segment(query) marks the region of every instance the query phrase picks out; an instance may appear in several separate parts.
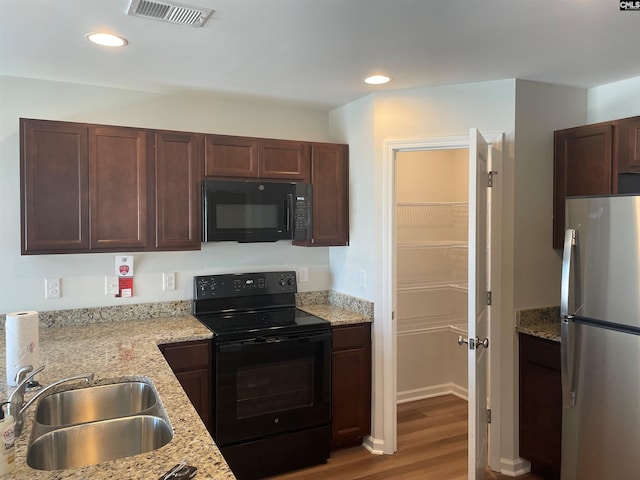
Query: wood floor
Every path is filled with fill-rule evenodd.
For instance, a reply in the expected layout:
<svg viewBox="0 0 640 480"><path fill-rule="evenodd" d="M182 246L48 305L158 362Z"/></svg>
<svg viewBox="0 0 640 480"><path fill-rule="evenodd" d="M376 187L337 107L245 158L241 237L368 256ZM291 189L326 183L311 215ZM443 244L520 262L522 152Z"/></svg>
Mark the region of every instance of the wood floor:
<svg viewBox="0 0 640 480"><path fill-rule="evenodd" d="M272 478L272 480L357 480L361 479L374 480L467 480L467 402L452 395L447 395L398 405L398 451L393 455L373 455L361 446L334 451L326 464L305 469ZM513 480L515 477L509 477L487 470L486 480ZM530 474L517 477L518 480L540 480L539 477Z"/></svg>

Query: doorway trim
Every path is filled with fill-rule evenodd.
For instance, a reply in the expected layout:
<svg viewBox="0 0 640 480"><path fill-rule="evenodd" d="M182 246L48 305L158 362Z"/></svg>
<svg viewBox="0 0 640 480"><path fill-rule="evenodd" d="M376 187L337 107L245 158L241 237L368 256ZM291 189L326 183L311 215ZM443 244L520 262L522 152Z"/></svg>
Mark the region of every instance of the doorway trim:
<svg viewBox="0 0 640 480"><path fill-rule="evenodd" d="M469 148L469 135L384 141L382 191L382 238L381 299L382 321L382 383L385 387L382 395L383 431L382 451L386 454L393 454L397 449L397 324L395 316L397 297L395 209L396 200L396 153L401 152ZM500 411L500 302L495 302L491 312L490 325L492 347L489 351L489 405L496 413ZM501 290L500 279L501 205L499 201L491 208L496 210L492 217L491 228L491 285L492 291L498 292L497 301ZM493 414L489 434L489 466L500 471L500 414ZM502 133L482 134L490 146L491 169L499 172L498 181L502 172L502 157L504 138Z"/></svg>

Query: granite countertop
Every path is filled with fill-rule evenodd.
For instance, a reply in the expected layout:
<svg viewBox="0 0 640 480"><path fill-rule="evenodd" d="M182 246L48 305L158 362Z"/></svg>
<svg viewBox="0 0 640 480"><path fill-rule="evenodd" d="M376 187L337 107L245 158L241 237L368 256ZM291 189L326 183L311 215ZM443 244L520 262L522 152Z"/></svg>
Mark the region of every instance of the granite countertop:
<svg viewBox="0 0 640 480"><path fill-rule="evenodd" d="M311 314L329 321L334 326L371 322L372 318L364 314L349 310L334 305L322 304L318 305L299 305L297 308Z"/></svg>
<svg viewBox="0 0 640 480"><path fill-rule="evenodd" d="M26 465L26 455L35 407L31 406L24 416L25 421L22 435L16 442L16 469L2 479L89 479L96 480L118 478L133 480L158 478L173 466L183 460L198 468L197 479L231 480L235 477L160 351L157 345L212 338L212 333L194 317L188 314L191 301L165 303L40 312L41 361L47 368L36 377L44 386L68 375L93 372L95 377L92 385L115 383L123 380L142 379L154 385L174 429L174 438L166 445L151 452L95 465L66 470L46 471L35 470ZM373 321L373 303L338 293L322 291L299 294L297 308L329 321L334 326L362 323ZM1 341L0 348L0 398L6 399L12 389L6 385L5 366L5 342ZM73 383L66 383L57 388L62 390L74 387Z"/></svg>
<svg viewBox="0 0 640 480"><path fill-rule="evenodd" d="M301 310L329 321L334 326L372 322L374 315L374 306L372 302L338 292L328 291L317 291L315 292L299 292L296 296L296 307Z"/></svg>
<svg viewBox="0 0 640 480"><path fill-rule="evenodd" d="M524 309L516 311L516 329L518 332L558 342L560 342L560 316L559 307L545 307Z"/></svg>
<svg viewBox="0 0 640 480"><path fill-rule="evenodd" d="M16 443L16 469L4 479L90 479L94 480L118 478L125 479L157 479L170 468L183 460L198 468L197 479L231 480L235 478L185 393L158 348L159 344L212 338L211 332L191 316L178 317L48 328L40 328L41 360L47 367L37 378L43 384L49 384L58 379L72 374L92 372L96 375L93 384L113 383L125 379L144 379L153 383L174 429L174 437L167 445L151 452L90 466L66 470L39 471L26 466L26 454L35 407L31 406L26 413L23 433ZM7 388L5 376L5 341L0 344L0 371L3 377L0 386L0 398L7 398ZM61 389L69 388L72 383L61 385Z"/></svg>

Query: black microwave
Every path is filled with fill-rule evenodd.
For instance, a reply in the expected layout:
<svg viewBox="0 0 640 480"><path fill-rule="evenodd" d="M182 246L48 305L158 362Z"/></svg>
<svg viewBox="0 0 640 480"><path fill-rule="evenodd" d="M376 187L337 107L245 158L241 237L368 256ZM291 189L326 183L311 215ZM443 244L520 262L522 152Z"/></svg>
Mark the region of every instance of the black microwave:
<svg viewBox="0 0 640 480"><path fill-rule="evenodd" d="M309 240L311 236L311 185L304 183L290 183L255 181L237 181L203 180L203 242L227 241L250 242L269 242L286 239L291 240Z"/></svg>

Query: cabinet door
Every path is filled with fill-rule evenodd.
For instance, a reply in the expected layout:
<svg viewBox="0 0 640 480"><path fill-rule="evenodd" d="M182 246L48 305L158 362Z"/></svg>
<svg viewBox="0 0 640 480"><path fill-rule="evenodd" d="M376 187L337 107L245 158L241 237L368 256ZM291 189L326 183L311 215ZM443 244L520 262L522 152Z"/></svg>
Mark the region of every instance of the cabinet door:
<svg viewBox="0 0 640 480"><path fill-rule="evenodd" d="M159 131L155 133L155 156L153 156L153 182L149 188L152 193L150 197L153 210L151 228L155 233L155 248L165 250L176 250L201 249L201 220L200 209L202 170L202 150L203 136L198 134Z"/></svg>
<svg viewBox="0 0 640 480"><path fill-rule="evenodd" d="M22 254L77 252L89 250L88 162L87 149L87 127L82 124L21 119L21 182L22 186L21 209Z"/></svg>
<svg viewBox="0 0 640 480"><path fill-rule="evenodd" d="M349 221L348 196L348 146L331 144L311 144L311 181L313 190L312 201L312 239L310 243L313 246L339 246L348 245L348 225Z"/></svg>
<svg viewBox="0 0 640 480"><path fill-rule="evenodd" d="M309 144L305 142L290 141L284 140L269 140L265 139L260 141L259 148L260 153L259 160L259 178L281 179L286 180L309 182L310 163L309 160Z"/></svg>
<svg viewBox="0 0 640 480"><path fill-rule="evenodd" d="M553 248L562 248L563 244L565 224L565 198L571 196L594 195L617 193L617 173L613 168L613 124L599 124L558 131L555 132L554 179Z"/></svg>
<svg viewBox="0 0 640 480"><path fill-rule="evenodd" d="M520 333L519 368L519 430L520 456L530 461L532 465L532 472L546 479L559 479L561 464L562 408L561 376L560 371L560 344Z"/></svg>
<svg viewBox="0 0 640 480"><path fill-rule="evenodd" d="M624 119L619 121L619 156L618 169L619 173L640 173L640 117Z"/></svg>
<svg viewBox="0 0 640 480"><path fill-rule="evenodd" d="M160 349L165 358L206 427L211 433L212 406L211 401L212 376L211 363L212 350L210 341L194 341L190 342L182 342L173 344L161 345Z"/></svg>
<svg viewBox="0 0 640 480"><path fill-rule="evenodd" d="M132 128L93 126L89 129L90 209L91 213L91 249L130 249L140 250L147 247L147 180L146 131Z"/></svg>
<svg viewBox="0 0 640 480"><path fill-rule="evenodd" d="M211 394L211 383L210 376L211 372L208 370L192 370L184 372L176 372L175 375L209 432L212 432L211 418L212 414L210 398Z"/></svg>
<svg viewBox="0 0 640 480"><path fill-rule="evenodd" d="M241 137L216 135L205 135L205 176L241 177L254 178L258 178L258 162L259 154L258 139Z"/></svg>
<svg viewBox="0 0 640 480"><path fill-rule="evenodd" d="M333 327L332 378L332 438L331 447L335 448L362 443L362 438L370 433L371 401L371 352L370 323L337 327Z"/></svg>

